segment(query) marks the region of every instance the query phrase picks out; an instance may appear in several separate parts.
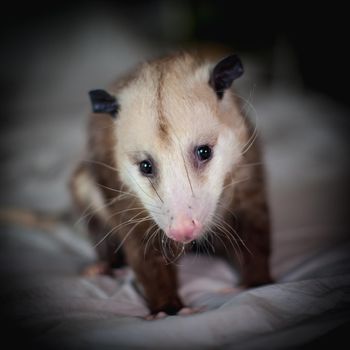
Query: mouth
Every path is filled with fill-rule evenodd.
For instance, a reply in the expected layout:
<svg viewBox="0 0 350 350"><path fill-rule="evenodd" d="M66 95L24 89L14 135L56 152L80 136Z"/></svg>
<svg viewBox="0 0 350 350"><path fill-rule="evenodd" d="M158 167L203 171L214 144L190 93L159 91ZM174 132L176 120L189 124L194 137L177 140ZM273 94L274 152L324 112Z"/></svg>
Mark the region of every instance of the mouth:
<svg viewBox="0 0 350 350"><path fill-rule="evenodd" d="M196 239L191 238L189 239L179 240L175 240L171 238L173 241L179 244L188 245L190 244L195 245L196 243Z"/></svg>

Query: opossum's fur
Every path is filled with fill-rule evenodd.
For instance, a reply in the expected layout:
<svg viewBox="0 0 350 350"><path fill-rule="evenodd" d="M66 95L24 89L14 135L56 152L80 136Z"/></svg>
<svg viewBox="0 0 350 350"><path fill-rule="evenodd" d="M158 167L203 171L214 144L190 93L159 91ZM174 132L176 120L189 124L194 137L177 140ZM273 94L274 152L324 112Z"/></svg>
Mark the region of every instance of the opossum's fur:
<svg viewBox="0 0 350 350"><path fill-rule="evenodd" d="M114 119L111 115L95 113L91 115L88 131L87 159L82 162L72 178L71 186L76 204L82 213L89 207L89 226L102 258L111 263L119 258L114 249L121 249L143 288L144 294L152 313L163 312L174 314L184 306L178 296L175 266L171 262L177 259L183 250L185 239L180 237L185 225L195 225L196 230L189 229L191 239L205 244L208 239L220 252L220 246L225 246L231 256L241 258L242 284L249 286L270 282L268 263L269 251L269 221L262 167L259 149L254 129L241 111L239 100L231 89L218 93L209 82L216 62L212 62L188 53L181 53L142 64L131 74L108 88L108 93L116 98L119 108ZM207 162L200 163L195 158L196 147L209 144L213 154ZM146 159L152 159L154 174L149 178L140 172L140 163ZM173 232L181 234L175 243Z"/></svg>

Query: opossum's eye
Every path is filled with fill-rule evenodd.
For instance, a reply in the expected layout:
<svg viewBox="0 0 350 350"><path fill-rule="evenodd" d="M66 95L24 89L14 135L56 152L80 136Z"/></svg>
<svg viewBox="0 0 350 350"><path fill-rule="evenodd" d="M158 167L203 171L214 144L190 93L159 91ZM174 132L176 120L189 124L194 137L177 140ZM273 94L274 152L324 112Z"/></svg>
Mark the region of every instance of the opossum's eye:
<svg viewBox="0 0 350 350"><path fill-rule="evenodd" d="M206 145L202 145L195 148L195 154L197 158L200 162L204 162L210 160L210 159L212 155L212 150L210 146Z"/></svg>
<svg viewBox="0 0 350 350"><path fill-rule="evenodd" d="M139 166L140 172L145 176L153 176L154 169L153 168L152 162L149 160L145 160L141 162L140 161Z"/></svg>

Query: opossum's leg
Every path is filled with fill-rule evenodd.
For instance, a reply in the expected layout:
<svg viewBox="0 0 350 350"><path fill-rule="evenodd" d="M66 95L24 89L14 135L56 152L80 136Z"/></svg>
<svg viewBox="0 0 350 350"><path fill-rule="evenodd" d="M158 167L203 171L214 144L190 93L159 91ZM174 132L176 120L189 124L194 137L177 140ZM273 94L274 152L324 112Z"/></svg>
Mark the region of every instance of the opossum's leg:
<svg viewBox="0 0 350 350"><path fill-rule="evenodd" d="M115 250L118 243L116 238L113 234L106 236L106 233L110 231L110 227L105 219L108 203L106 205L98 187L95 184L87 168L82 163L76 170L73 175L70 182L70 187L75 208L77 212L77 221L81 221L86 224L89 235L92 243L95 247L99 260L96 264L87 268L87 274L91 275L90 271L97 271L93 274L102 273L111 274L113 267L117 267L122 265L124 261L122 251L115 255Z"/></svg>
<svg viewBox="0 0 350 350"><path fill-rule="evenodd" d="M257 169L253 175L253 179L241 186L236 193L236 204L234 210L237 215L236 229L241 239L240 245L240 249L243 260L241 265L242 279L241 284L245 286L256 286L272 282L269 265L270 253L270 225L268 205L267 205L262 171Z"/></svg>
<svg viewBox="0 0 350 350"><path fill-rule="evenodd" d="M108 224L98 217L94 216L89 220L88 225L88 232L92 243L96 250L99 261L97 262L97 266L101 273L108 274L112 274L112 269L120 267L125 265L125 261L123 251L124 250L120 249L116 252L119 242L116 236L116 232L110 232L114 230Z"/></svg>
<svg viewBox="0 0 350 350"><path fill-rule="evenodd" d="M178 314L176 313L184 307L184 306L177 292L177 273L175 265L167 264L166 259L160 254L162 253L153 250L145 253L144 246L140 240L135 239L125 240L124 249L126 259L136 275L137 280L141 285L143 289L143 293L152 314L157 314L163 312L170 315Z"/></svg>
<svg viewBox="0 0 350 350"><path fill-rule="evenodd" d="M182 316L186 316L195 314L200 313L206 310L206 308L204 307L191 308L189 307L184 307L178 311L177 315ZM145 318L147 320L156 320L164 318L169 315L162 311L161 312L154 314L147 315Z"/></svg>
<svg viewBox="0 0 350 350"><path fill-rule="evenodd" d="M268 224L264 220L258 219L259 216L264 215L265 211L264 206L258 206L252 211L240 213L239 224L239 231L242 241L241 248L243 259L241 270L242 275L241 284L244 286L251 287L273 282L272 281L269 265L270 251L270 233Z"/></svg>

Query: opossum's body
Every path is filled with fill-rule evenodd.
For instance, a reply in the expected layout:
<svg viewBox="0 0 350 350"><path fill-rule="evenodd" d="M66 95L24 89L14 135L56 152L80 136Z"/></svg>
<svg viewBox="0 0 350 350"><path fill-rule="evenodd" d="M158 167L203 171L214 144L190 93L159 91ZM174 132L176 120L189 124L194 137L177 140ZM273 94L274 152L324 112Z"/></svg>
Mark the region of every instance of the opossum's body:
<svg viewBox="0 0 350 350"><path fill-rule="evenodd" d="M89 227L101 258L112 264L117 261L121 250L139 281L152 314L163 311L169 314L177 313L183 306L177 292L176 268L172 262L180 256L184 248L191 246L190 242L214 245L219 252L224 245L230 258L241 257L242 284L248 286L259 285L270 281L268 262L269 254L269 221L262 167L257 141L250 123L241 112L238 101L230 88L233 81L242 74L242 67L237 56L230 56L216 65L186 53L182 53L141 65L131 76L119 81L106 92L100 90L92 92L91 96L95 112L91 116L88 131L89 136L87 158L78 168L72 179L72 191L78 208L91 214L88 218Z"/></svg>

